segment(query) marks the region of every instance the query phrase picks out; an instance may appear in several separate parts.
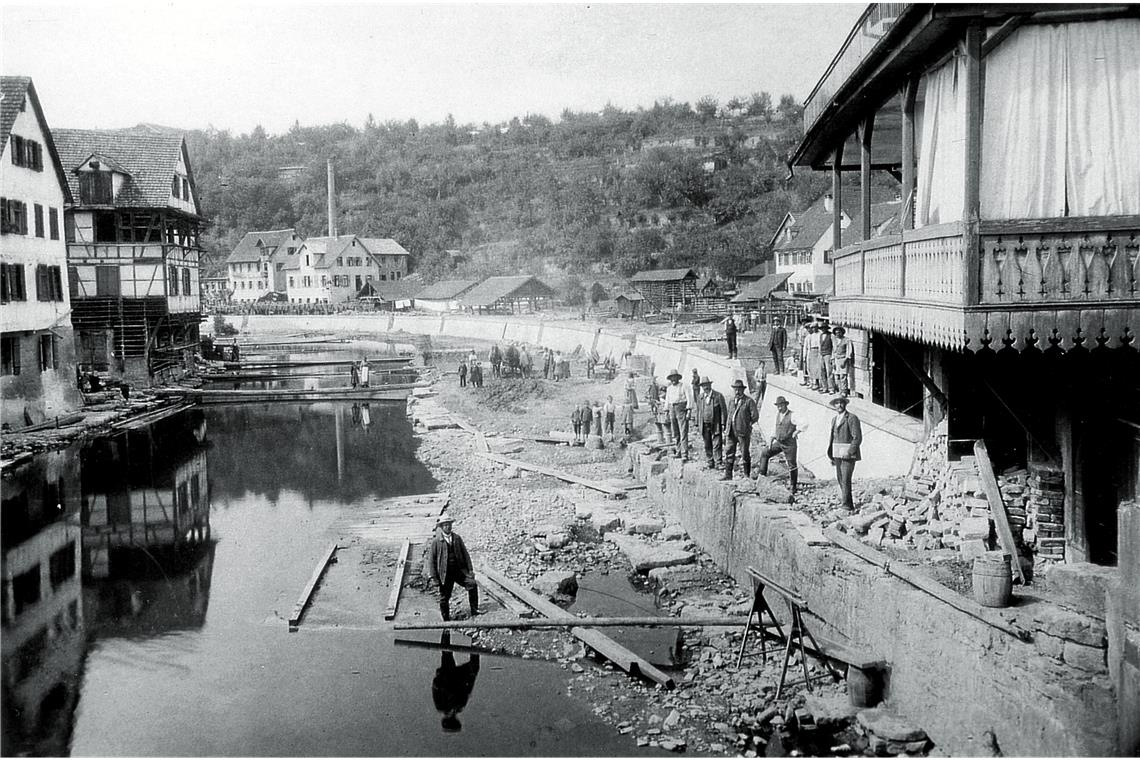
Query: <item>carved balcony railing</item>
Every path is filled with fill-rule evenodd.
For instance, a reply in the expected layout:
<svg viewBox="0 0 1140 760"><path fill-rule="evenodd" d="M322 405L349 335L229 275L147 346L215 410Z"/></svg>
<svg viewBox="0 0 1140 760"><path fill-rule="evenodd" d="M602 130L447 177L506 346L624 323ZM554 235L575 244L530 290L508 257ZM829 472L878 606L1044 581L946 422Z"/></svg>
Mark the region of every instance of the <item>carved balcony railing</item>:
<svg viewBox="0 0 1140 760"><path fill-rule="evenodd" d="M972 240L960 222L938 225L848 246L834 257L835 292L830 311L834 320L954 349L1050 347L1112 347L1132 342L1140 327L1140 217L1106 217L982 222L978 236Z"/></svg>

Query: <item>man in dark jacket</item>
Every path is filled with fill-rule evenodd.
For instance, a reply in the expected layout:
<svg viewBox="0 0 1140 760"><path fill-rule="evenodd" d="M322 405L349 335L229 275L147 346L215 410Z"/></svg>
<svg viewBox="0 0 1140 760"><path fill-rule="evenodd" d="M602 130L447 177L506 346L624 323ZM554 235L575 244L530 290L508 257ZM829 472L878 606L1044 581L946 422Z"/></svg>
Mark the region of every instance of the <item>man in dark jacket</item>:
<svg viewBox="0 0 1140 760"><path fill-rule="evenodd" d="M835 467L837 479L841 488L842 506L850 511L854 511L852 491L852 481L855 462L861 459L860 449L862 440L861 425L859 418L853 414L847 412L848 398L843 395L831 400L830 404L837 412L831 426L827 455Z"/></svg>
<svg viewBox="0 0 1140 760"><path fill-rule="evenodd" d="M735 393L734 398L727 403L728 409L727 436L728 442L725 458L725 473L722 480L732 480L737 449L741 450L745 477L751 477L751 461L750 446L753 426L758 420L758 409L754 400L747 396L745 383L737 377L732 386Z"/></svg>
<svg viewBox="0 0 1140 760"><path fill-rule="evenodd" d="M472 618L478 614L478 589L470 557L461 537L452 531L453 518L442 514L437 520L437 531L429 548L428 565L431 580L438 590L440 612L443 620L450 621L450 599L453 588L456 583L463 585L468 592Z"/></svg>
<svg viewBox="0 0 1140 760"><path fill-rule="evenodd" d="M701 390L696 399L697 417L705 447L706 466L710 469L716 469L723 466L723 434L728 414L725 398L720 392L712 389L712 380L706 376L701 379L700 386Z"/></svg>
<svg viewBox="0 0 1140 760"><path fill-rule="evenodd" d="M471 655L465 665L457 666L452 652L446 649L441 654L441 661L432 683L432 696L435 707L442 714L441 727L448 732L458 732L462 727L457 715L466 705L470 697L480 666L480 656L476 653ZM450 634L446 631L441 634L440 644L444 647L450 646Z"/></svg>
<svg viewBox="0 0 1140 760"><path fill-rule="evenodd" d="M775 374L782 374L784 369L784 354L787 344L787 333L780 320L774 321L768 347L772 357L773 365L773 370Z"/></svg>
<svg viewBox="0 0 1140 760"><path fill-rule="evenodd" d="M725 325L725 332L728 354L728 358L732 359L737 358L737 326L733 317L729 316Z"/></svg>

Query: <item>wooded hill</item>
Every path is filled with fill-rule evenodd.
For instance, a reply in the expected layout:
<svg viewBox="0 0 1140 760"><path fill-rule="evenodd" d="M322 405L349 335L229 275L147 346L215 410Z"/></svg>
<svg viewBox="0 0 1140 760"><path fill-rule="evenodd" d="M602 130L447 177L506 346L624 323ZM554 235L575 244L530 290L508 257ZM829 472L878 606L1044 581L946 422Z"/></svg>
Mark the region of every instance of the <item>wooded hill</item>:
<svg viewBox="0 0 1140 760"><path fill-rule="evenodd" d="M608 107L599 112L564 112L557 122L536 114L502 124L458 125L450 118L439 124L369 120L361 129L347 124L292 128L284 135L269 135L261 128L240 136L212 129L187 133L201 205L212 223L206 238L211 260L220 263L246 231L296 227L301 235L326 234L326 159L336 161L339 232L397 239L413 256L413 266L430 281L449 275L587 273L627 275L644 268L690 266L728 277L770 257L769 240L787 210L804 208L830 186L827 175L798 169L791 179L785 161L800 135L802 108L788 95L774 109L766 92L732 100L723 107L706 97L693 106L665 99L636 112ZM876 193L876 201L893 197L889 178Z"/></svg>

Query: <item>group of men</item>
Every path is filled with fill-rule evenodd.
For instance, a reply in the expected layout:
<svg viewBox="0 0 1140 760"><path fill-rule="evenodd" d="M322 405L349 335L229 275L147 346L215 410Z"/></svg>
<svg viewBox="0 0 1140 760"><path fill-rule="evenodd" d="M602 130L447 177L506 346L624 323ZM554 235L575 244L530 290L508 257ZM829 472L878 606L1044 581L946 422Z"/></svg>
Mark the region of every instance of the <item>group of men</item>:
<svg viewBox="0 0 1140 760"><path fill-rule="evenodd" d="M846 337L845 330L841 325L831 329L826 322L805 320L799 328L801 384L821 393L838 393L844 396L855 394L854 370L855 362L855 351L853 342Z"/></svg>
<svg viewBox="0 0 1140 760"><path fill-rule="evenodd" d="M460 387L466 387L479 388L483 387L483 370L481 362L477 358L476 352L472 349L466 360L460 362L458 369L458 374Z"/></svg>

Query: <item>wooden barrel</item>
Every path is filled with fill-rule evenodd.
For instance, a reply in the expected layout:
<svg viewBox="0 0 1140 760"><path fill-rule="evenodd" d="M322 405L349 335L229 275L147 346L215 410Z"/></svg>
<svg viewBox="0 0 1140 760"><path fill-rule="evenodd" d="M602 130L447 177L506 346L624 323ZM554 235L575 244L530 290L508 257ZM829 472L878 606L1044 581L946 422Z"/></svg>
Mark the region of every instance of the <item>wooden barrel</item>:
<svg viewBox="0 0 1140 760"><path fill-rule="evenodd" d="M861 708L874 707L880 703L882 698L882 682L878 670L865 670L849 665L847 669L847 687L850 704L855 707Z"/></svg>
<svg viewBox="0 0 1140 760"><path fill-rule="evenodd" d="M1012 575L1009 557L999 552L988 552L974 559L973 570L973 589L975 601L984 606L1000 608L1009 606L1012 598Z"/></svg>

